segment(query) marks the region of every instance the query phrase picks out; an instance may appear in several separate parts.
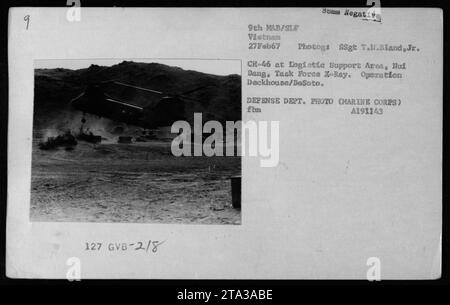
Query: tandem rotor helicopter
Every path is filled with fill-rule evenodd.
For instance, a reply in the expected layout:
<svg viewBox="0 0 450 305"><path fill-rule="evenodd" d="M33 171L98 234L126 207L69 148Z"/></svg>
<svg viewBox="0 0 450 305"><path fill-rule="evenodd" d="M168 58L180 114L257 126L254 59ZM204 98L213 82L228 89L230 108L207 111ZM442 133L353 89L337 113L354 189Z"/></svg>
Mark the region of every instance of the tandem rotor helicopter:
<svg viewBox="0 0 450 305"><path fill-rule="evenodd" d="M70 105L74 108L84 113L88 113L107 118L123 123L130 124L148 129L171 125L174 121L185 119L185 109L184 105L186 100L200 102L188 95L206 88L211 87L211 85L198 87L184 92L180 94L164 92L125 83L120 81L112 80L97 83L88 84L84 92L70 101ZM106 84L112 84L150 93L158 96L156 100L154 99L144 106L139 106L128 100L121 100L115 97L108 95L103 87Z"/></svg>

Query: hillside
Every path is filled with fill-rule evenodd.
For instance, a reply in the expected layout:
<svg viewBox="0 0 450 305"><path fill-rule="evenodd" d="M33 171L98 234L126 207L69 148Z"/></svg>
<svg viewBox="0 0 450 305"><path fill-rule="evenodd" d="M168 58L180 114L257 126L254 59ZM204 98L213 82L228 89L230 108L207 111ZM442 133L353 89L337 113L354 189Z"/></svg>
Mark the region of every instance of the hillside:
<svg viewBox="0 0 450 305"><path fill-rule="evenodd" d="M235 75L221 76L192 71L156 63L140 63L125 61L119 64L108 67L92 65L88 68L76 70L58 68L54 69L36 69L35 74L34 121L35 127L41 128L45 126L47 122L53 121L63 114L74 112L69 106L70 100L82 93L87 84L112 80L173 94L179 94L204 86L208 86L189 95L190 99L185 101L185 118L191 122L193 112L202 112L204 120L214 119L220 121L241 119L241 76ZM128 102L142 106L161 97L157 95L125 87L112 87L105 84L105 90L124 99Z"/></svg>

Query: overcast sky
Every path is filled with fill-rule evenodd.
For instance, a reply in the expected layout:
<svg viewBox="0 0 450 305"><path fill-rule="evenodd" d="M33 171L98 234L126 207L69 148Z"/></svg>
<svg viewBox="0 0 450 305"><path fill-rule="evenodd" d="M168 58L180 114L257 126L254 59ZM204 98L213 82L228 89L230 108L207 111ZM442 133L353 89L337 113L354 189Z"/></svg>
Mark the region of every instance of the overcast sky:
<svg viewBox="0 0 450 305"><path fill-rule="evenodd" d="M125 60L130 61L144 63L159 63L171 66L179 67L185 70L193 70L206 73L218 75L241 74L241 62L238 60L192 59L77 59L65 60L56 59L49 60L35 60L34 64L36 69L45 68L63 68L76 70L77 69L86 68L93 64L101 66L110 66L118 64Z"/></svg>

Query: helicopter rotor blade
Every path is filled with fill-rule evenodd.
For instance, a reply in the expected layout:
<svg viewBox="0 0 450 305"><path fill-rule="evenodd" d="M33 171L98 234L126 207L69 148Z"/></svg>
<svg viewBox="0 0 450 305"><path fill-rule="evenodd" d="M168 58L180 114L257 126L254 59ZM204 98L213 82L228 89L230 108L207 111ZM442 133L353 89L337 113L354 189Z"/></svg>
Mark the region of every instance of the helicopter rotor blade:
<svg viewBox="0 0 450 305"><path fill-rule="evenodd" d="M145 108L141 107L124 102L116 100L116 99L109 98L105 99L109 102L122 105L130 108L136 109L141 111Z"/></svg>
<svg viewBox="0 0 450 305"><path fill-rule="evenodd" d="M121 82L113 81L113 83L119 85L134 88L136 89L145 91L150 92L157 94L163 95L164 93L162 92L150 89L137 86L126 84Z"/></svg>
<svg viewBox="0 0 450 305"><path fill-rule="evenodd" d="M195 88L191 90L186 91L180 94L179 96L183 96L187 94L190 94L197 91L210 87L214 87L211 85L206 85L208 86L203 86Z"/></svg>
<svg viewBox="0 0 450 305"><path fill-rule="evenodd" d="M108 79L110 80L105 80L98 83L102 84L109 83L113 83L118 81L121 79Z"/></svg>

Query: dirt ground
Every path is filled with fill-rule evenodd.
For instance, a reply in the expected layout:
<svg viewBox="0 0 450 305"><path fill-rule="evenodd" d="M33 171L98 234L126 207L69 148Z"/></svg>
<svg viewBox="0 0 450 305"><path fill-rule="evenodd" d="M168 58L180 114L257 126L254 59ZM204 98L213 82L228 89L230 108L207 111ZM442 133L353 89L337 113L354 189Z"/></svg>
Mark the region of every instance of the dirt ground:
<svg viewBox="0 0 450 305"><path fill-rule="evenodd" d="M112 222L157 223L210 224L241 224L241 210L234 209L231 204L231 187L230 176L241 173L241 157L174 157L170 151L170 142L155 141L129 144L117 144L112 141L105 144L93 144L79 141L73 150L68 151L63 148L55 150L39 150L40 133L36 132L33 143L30 221L63 222Z"/></svg>

